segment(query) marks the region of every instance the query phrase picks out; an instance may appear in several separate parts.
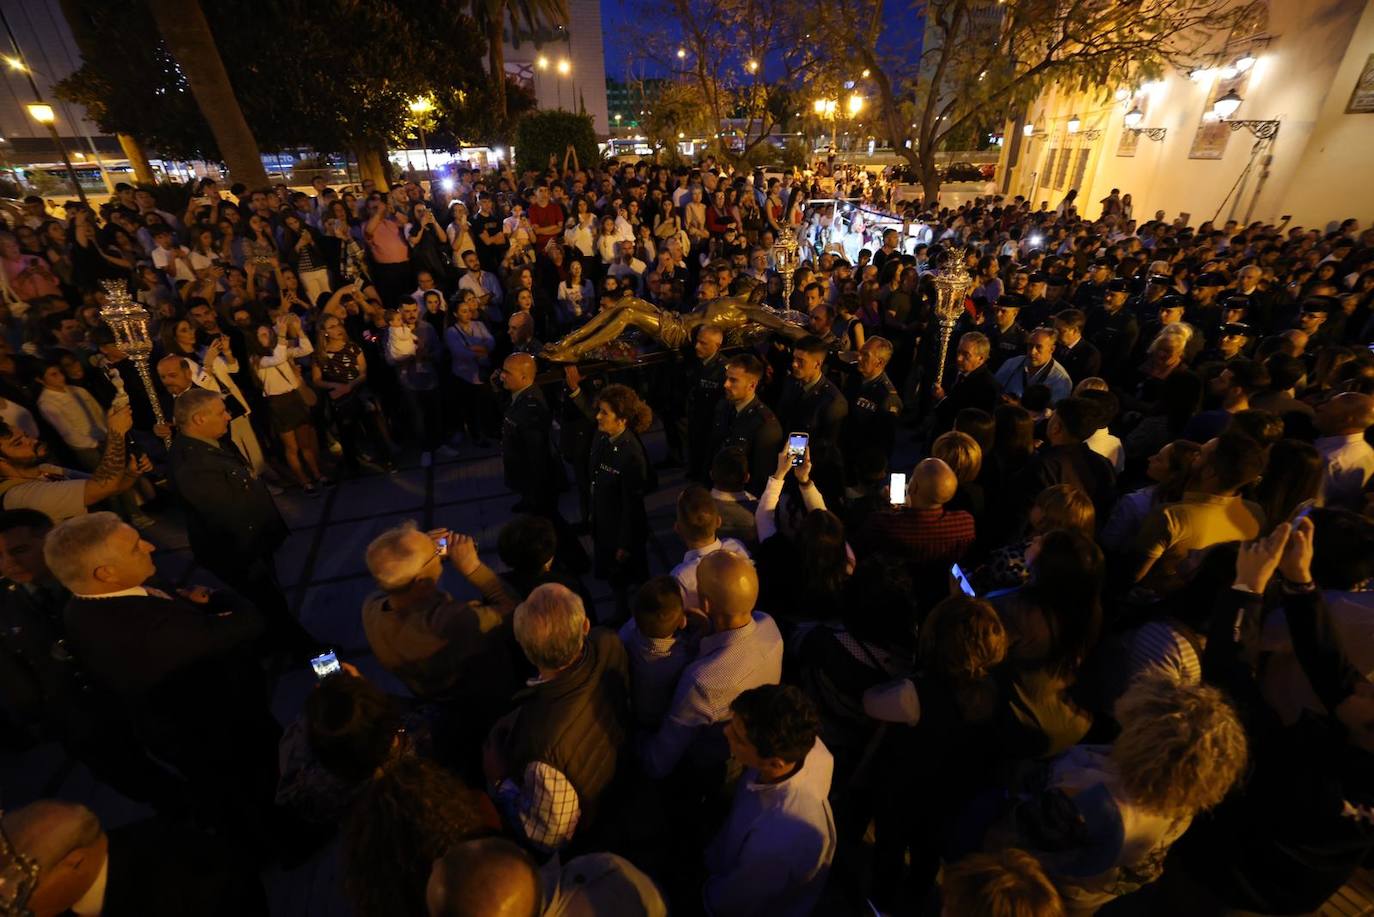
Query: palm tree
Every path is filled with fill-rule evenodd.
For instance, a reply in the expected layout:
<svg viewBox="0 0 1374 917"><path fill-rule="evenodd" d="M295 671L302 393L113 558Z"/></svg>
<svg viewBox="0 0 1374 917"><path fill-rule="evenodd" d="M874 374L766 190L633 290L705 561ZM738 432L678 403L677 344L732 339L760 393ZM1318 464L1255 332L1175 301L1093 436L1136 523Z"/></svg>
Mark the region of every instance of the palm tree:
<svg viewBox="0 0 1374 917"><path fill-rule="evenodd" d="M199 0L149 0L148 6L168 50L184 74L198 106L214 137L223 160L234 179L252 188L267 187L268 181L257 142L242 112Z"/></svg>
<svg viewBox="0 0 1374 917"><path fill-rule="evenodd" d="M508 115L505 81L503 35L508 15L514 26L523 26L531 31L542 26L561 24L566 26L569 20L568 0L471 0L472 15L488 41L489 75L495 84L499 119L504 122Z"/></svg>

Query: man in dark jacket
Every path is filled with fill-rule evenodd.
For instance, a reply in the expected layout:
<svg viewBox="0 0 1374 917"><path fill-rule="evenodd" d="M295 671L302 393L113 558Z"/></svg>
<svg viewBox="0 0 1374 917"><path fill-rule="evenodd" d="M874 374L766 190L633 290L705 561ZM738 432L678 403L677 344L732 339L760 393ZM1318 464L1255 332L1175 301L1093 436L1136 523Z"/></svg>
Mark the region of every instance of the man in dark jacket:
<svg viewBox="0 0 1374 917"><path fill-rule="evenodd" d="M502 366L502 384L512 397L503 417L502 454L505 484L521 497L514 510L546 514L555 507L558 491L557 472L551 444L552 414L540 389L534 385L536 362L533 356L521 352L508 356Z"/></svg>
<svg viewBox="0 0 1374 917"><path fill-rule="evenodd" d="M493 727L484 749L484 769L497 804L510 829L539 850L557 851L594 820L598 803L616 773L629 725L629 670L624 647L613 630L591 629L581 600L562 584L551 583L539 586L515 609L514 634L529 661L538 669L538 678L516 696L516 708Z"/></svg>
<svg viewBox="0 0 1374 917"><path fill-rule="evenodd" d="M157 573L151 556L155 548L114 514L102 512L72 518L54 528L45 541L44 557L52 573L72 594L64 613L68 647L95 689L121 701L116 709L126 736L140 740L161 760L171 763L188 781L205 812L221 821L248 828L271 807L277 776L276 753L281 731L270 710L261 671L247 648L262 632L262 617L227 594L196 586L173 596L144 585Z"/></svg>
<svg viewBox="0 0 1374 917"><path fill-rule="evenodd" d="M688 475L689 479L703 482L709 480L710 465L713 455L710 449L710 437L717 405L722 400L727 361L720 352L724 341L723 332L716 326L708 325L697 329L694 350L696 359L690 363L685 372L684 410Z"/></svg>
<svg viewBox="0 0 1374 917"><path fill-rule="evenodd" d="M1020 474L1018 486L1013 489L1020 502L1022 517L1029 512L1030 504L1041 491L1056 484L1070 484L1092 499L1098 519L1105 519L1113 506L1116 473L1113 464L1087 447L1086 440L1096 431L1098 415L1097 408L1076 396L1059 401L1047 425L1047 445L1035 454Z"/></svg>
<svg viewBox="0 0 1374 917"><path fill-rule="evenodd" d="M886 458L890 458L895 442L897 422L902 412L902 403L896 388L885 371L893 352L892 343L885 338L877 335L868 338L858 352L855 374L846 382L845 391L848 407L843 429L844 453L852 474L855 459L866 449L876 449Z"/></svg>
<svg viewBox="0 0 1374 917"><path fill-rule="evenodd" d="M764 364L752 354L740 354L727 361L721 401L717 403L710 437L711 447L710 452L713 458L726 448L739 448L747 458L749 470L747 489L757 498L776 465L783 440L781 425L771 409L757 397L757 388L764 375Z"/></svg>
<svg viewBox="0 0 1374 917"><path fill-rule="evenodd" d="M829 349L820 338L809 335L794 343L790 377L783 388L778 405L778 417L785 433L802 432L808 433L813 475L822 492L838 493L842 484L843 461L840 446L840 435L849 408L842 393L824 374L824 363Z"/></svg>
<svg viewBox="0 0 1374 917"><path fill-rule="evenodd" d="M1066 309L1054 316L1053 325L1058 335L1054 358L1066 371L1075 385L1086 378L1099 376L1102 368L1102 355L1095 345L1084 339L1083 333L1086 322L1085 314L1079 309Z"/></svg>
<svg viewBox="0 0 1374 917"><path fill-rule="evenodd" d="M991 344L982 332L966 332L960 337L955 358L958 373L952 380L946 379L948 387L934 386L933 396L936 400L934 433L938 435L951 429L958 412L966 408L975 408L991 413L998 403L1001 388L996 381L988 365Z"/></svg>
<svg viewBox="0 0 1374 917"><path fill-rule="evenodd" d="M185 511L190 545L197 562L254 605L263 616L266 626L265 640L273 651L287 653L300 663L315 651L316 644L291 613L276 574L274 555L288 534L286 526L264 482L255 476L238 451L223 444L231 419L220 394L196 387L178 396L173 411L178 433L170 451L170 476Z"/></svg>
<svg viewBox="0 0 1374 917"><path fill-rule="evenodd" d="M1115 279L1108 282L1101 308L1088 312L1087 336L1101 354L1101 360L1109 382L1117 381L1133 368L1130 359L1140 333L1138 320L1134 313L1124 307L1130 291L1129 282L1123 279Z"/></svg>

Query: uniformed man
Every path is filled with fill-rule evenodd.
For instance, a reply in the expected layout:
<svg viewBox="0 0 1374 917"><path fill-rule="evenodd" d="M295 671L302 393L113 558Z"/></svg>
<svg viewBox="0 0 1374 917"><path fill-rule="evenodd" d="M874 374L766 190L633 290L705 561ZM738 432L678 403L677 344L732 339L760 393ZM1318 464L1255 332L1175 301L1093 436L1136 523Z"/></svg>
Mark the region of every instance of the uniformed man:
<svg viewBox="0 0 1374 917"><path fill-rule="evenodd" d="M986 332L992 346L992 353L989 361L990 367L994 372L1007 360L1023 355L1025 351L1027 334L1025 329L1018 321L1020 311L1026 301L1024 295L1016 293L1004 293L993 306L993 323Z"/></svg>
<svg viewBox="0 0 1374 917"><path fill-rule="evenodd" d="M851 471L855 460L864 449L876 448L889 459L895 442L896 426L902 410L902 403L897 391L885 371L893 352L892 343L883 337L876 335L867 339L858 352L857 373L848 380L845 393L848 405L843 431L844 454Z"/></svg>
<svg viewBox="0 0 1374 917"><path fill-rule="evenodd" d="M551 442L552 414L541 390L534 383L537 362L531 354L513 353L502 364L501 384L512 397L504 413L502 435L502 457L505 484L521 498L513 508L515 512L550 513L556 506L558 483Z"/></svg>
<svg viewBox="0 0 1374 917"><path fill-rule="evenodd" d="M231 418L220 395L197 386L178 396L173 408L177 434L169 451L171 480L184 508L190 547L198 563L258 609L266 625L264 640L269 651L286 654L299 663L314 652L318 645L291 614L275 570L274 556L289 531L263 481L256 477L237 450L224 445Z"/></svg>
<svg viewBox="0 0 1374 917"><path fill-rule="evenodd" d="M1154 302L1155 314L1153 318L1143 324L1132 359L1133 366L1144 362L1147 346L1162 330L1172 324L1184 324L1186 301L1182 296L1172 294L1161 297ZM1195 328L1189 326L1193 332L1185 349L1183 361L1191 365L1202 351L1205 344L1205 336Z"/></svg>
<svg viewBox="0 0 1374 917"><path fill-rule="evenodd" d="M710 438L717 405L722 397L727 362L720 352L725 339L722 329L713 325L704 325L697 329L694 347L695 360L690 364L685 374L684 420L689 480L708 481L711 461Z"/></svg>
<svg viewBox="0 0 1374 917"><path fill-rule="evenodd" d="M778 417L785 433L804 432L808 434L814 479L823 492L839 492L834 488L842 482L843 459L840 449L840 435L849 407L842 393L824 374L824 363L829 350L826 343L813 335L806 335L794 343L790 377L785 383L778 405Z"/></svg>
<svg viewBox="0 0 1374 917"><path fill-rule="evenodd" d="M1087 336L1101 354L1103 367L1109 381L1118 381L1132 369L1130 359L1139 334L1139 326L1135 315L1124 307L1129 295L1129 282L1119 278L1108 281L1102 306L1088 313Z"/></svg>
<svg viewBox="0 0 1374 917"><path fill-rule="evenodd" d="M717 403L710 438L712 458L725 448L740 448L748 458L749 474L748 489L756 498L762 491L768 478L776 468L778 451L782 448L783 434L777 417L757 396L757 388L764 374L764 364L752 354L740 354L729 359L725 365L725 376L722 385L722 399Z"/></svg>
<svg viewBox="0 0 1374 917"><path fill-rule="evenodd" d="M1112 268L1106 261L1099 261L1093 265L1088 275L1078 286L1073 299L1073 304L1084 311L1090 313L1094 307L1103 303L1108 291L1108 287L1112 280ZM1122 281L1126 287L1125 292L1129 295L1129 285ZM1121 300L1124 304L1125 297Z"/></svg>

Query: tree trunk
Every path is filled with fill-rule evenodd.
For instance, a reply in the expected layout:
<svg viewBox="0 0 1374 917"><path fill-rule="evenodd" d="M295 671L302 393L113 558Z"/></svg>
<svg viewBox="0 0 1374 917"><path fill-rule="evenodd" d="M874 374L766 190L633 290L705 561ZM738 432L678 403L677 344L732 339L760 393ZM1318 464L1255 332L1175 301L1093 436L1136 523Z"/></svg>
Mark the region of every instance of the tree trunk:
<svg viewBox="0 0 1374 917"><path fill-rule="evenodd" d="M390 185L388 172L384 165L386 161L384 151L376 148L359 148L356 153L360 181L372 180L378 190L385 192Z"/></svg>
<svg viewBox="0 0 1374 917"><path fill-rule="evenodd" d="M238 103L199 0L149 0L149 9L170 52L184 73L201 112L212 132L232 179L253 188L263 188L269 185L258 145Z"/></svg>
<svg viewBox="0 0 1374 917"><path fill-rule="evenodd" d="M488 34L489 72L494 84L498 120L503 131L508 117L508 111L504 65L503 27L506 15L506 7L504 2L491 4L496 8L489 11Z"/></svg>
<svg viewBox="0 0 1374 917"><path fill-rule="evenodd" d="M941 184L941 172L933 160L928 163L923 163L920 174L923 193L925 199L924 206L928 209L933 210L938 207L938 201Z"/></svg>
<svg viewBox="0 0 1374 917"><path fill-rule="evenodd" d="M141 144L138 139L128 134L121 133L116 135L122 149L133 171L136 183L154 184L156 179Z"/></svg>

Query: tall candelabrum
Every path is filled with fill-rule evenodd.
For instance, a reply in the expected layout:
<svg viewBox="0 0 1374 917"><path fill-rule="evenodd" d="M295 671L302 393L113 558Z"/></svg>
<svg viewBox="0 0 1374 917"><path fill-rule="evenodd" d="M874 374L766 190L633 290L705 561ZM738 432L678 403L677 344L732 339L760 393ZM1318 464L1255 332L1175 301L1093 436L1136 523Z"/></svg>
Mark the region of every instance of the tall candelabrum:
<svg viewBox="0 0 1374 917"><path fill-rule="evenodd" d="M783 294L785 307L792 293L792 282L793 276L800 262L800 248L795 232L791 226L783 227L782 232L772 248L775 269L783 280Z"/></svg>
<svg viewBox="0 0 1374 917"><path fill-rule="evenodd" d="M108 303L100 308L100 316L112 330L116 346L132 359L145 388L156 422L166 427L166 421L153 382L149 365L153 344L149 331L150 313L130 296L124 280L106 280L101 282ZM170 446L171 436L163 436L164 442Z"/></svg>
<svg viewBox="0 0 1374 917"><path fill-rule="evenodd" d="M935 272L932 278L937 298L934 307L940 338L938 362L936 367L935 386L942 386L944 371L950 339L957 321L964 312L966 299L974 284L974 280L967 271L965 253L961 247L954 247L947 254L939 271Z"/></svg>

